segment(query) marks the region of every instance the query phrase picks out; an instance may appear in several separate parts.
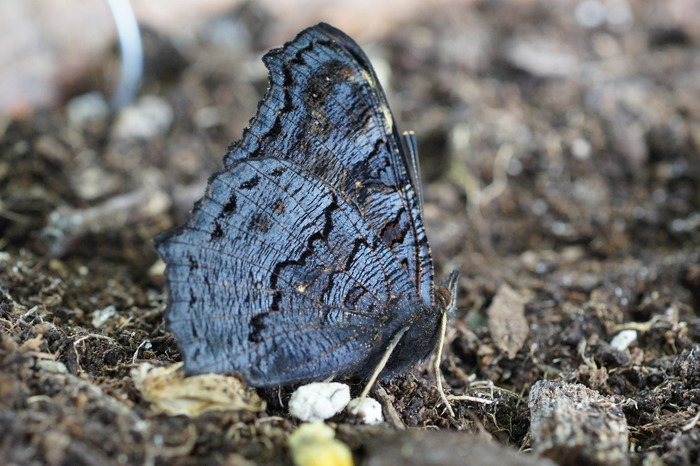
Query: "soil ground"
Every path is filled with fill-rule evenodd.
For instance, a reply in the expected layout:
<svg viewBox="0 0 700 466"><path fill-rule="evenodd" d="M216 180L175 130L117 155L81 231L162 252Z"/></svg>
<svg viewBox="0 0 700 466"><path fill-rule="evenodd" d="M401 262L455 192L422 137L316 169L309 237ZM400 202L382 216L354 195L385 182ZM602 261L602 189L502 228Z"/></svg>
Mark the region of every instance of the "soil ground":
<svg viewBox="0 0 700 466"><path fill-rule="evenodd" d="M378 433L398 433L401 427L457 431L521 450L530 448L528 394L534 383L545 378L580 383L619 402L629 427L631 464L697 464L700 460L700 74L700 12L692 0L662 2L579 2L597 7L586 17L574 2L446 2L428 14L388 26L385 36L362 45L376 66L401 129L414 129L420 144L426 222L439 280L454 268L461 271L459 309L449 324L441 368L449 391L489 401L454 401L455 419L441 405L428 364L380 386L376 395L395 410L391 422L370 429L341 414L330 421L359 462L378 460L371 443ZM183 222L194 201L202 194L207 176L220 167L225 148L240 135L264 90L267 76L259 58L273 43L279 23L251 5L210 21L197 37L168 37L146 30L146 75L138 108L149 115L148 126L132 115L87 117L76 108L76 97L94 88L109 92L119 59L112 53L64 89L65 106L0 120L0 457L4 464L197 464L290 463L285 440L298 423L286 413L289 390L257 391L267 404L265 410L214 410L198 416L172 415L154 408L134 382L133 370L146 363L164 367L181 360L174 339L162 324L166 295L151 237L169 227ZM506 284L523 304L526 324L503 330L508 318L490 318ZM621 330L636 330L636 340L625 348L610 343Z"/></svg>

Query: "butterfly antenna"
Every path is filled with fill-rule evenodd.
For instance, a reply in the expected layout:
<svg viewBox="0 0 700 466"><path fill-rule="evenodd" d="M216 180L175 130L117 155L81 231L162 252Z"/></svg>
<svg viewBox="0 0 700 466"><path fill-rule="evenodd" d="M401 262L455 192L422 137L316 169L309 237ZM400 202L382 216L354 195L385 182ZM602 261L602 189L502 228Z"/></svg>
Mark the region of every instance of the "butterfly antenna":
<svg viewBox="0 0 700 466"><path fill-rule="evenodd" d="M408 327L404 327L393 337L388 347L371 376L365 387L360 395L360 399L365 398L376 381L379 375L384 368L391 355L399 342L408 329Z"/></svg>
<svg viewBox="0 0 700 466"><path fill-rule="evenodd" d="M421 215L423 217L423 201L419 162L418 157L418 143L414 131L404 131L402 135L406 149L407 149L409 161L409 175L415 188Z"/></svg>

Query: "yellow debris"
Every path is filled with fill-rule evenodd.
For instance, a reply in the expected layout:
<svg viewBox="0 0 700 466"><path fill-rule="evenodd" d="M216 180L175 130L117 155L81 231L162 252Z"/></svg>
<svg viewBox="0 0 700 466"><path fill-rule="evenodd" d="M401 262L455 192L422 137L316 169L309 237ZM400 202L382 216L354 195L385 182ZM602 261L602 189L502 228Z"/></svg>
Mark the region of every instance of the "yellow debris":
<svg viewBox="0 0 700 466"><path fill-rule="evenodd" d="M294 463L298 466L353 466L354 463L350 449L347 445L336 439L334 430L320 421L302 424L288 437L288 443Z"/></svg>
<svg viewBox="0 0 700 466"><path fill-rule="evenodd" d="M131 375L143 398L153 404L155 409L173 415L182 414L193 417L212 410L237 410L260 411L265 409L264 403L253 390L236 377L217 374L204 374L195 376L185 377L181 370L182 362L166 367L156 367L148 363L143 363L132 370Z"/></svg>

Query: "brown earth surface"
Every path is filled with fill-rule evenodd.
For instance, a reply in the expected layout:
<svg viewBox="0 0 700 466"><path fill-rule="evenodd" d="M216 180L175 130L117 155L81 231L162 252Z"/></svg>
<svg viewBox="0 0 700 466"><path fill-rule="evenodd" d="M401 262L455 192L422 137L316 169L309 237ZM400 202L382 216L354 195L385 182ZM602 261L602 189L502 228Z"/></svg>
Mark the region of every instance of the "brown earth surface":
<svg viewBox="0 0 700 466"><path fill-rule="evenodd" d="M441 367L449 393L473 398L454 402L454 419L441 404L428 363L376 388L389 422L377 427L362 426L342 413L329 422L360 464L385 464L400 455L405 426L421 448L446 449L454 437L433 435L429 430L450 431L521 450L530 449L528 393L535 382L545 379L579 383L616 401L629 425L630 464L697 464L700 460L700 38L700 10L693 1L524 2L514 1L442 2L409 20L387 21L386 34L367 43L350 29L375 65L401 129L414 129L420 144L426 222L439 280L454 268L461 271L459 309L449 323ZM197 36L178 37L145 30L146 74L135 113L84 115L79 97L92 89L109 93L120 63L113 51L64 88L63 106L36 110L17 120L0 114L0 454L3 464L290 464L286 439L299 423L286 413L290 390L257 390L267 408L214 409L197 416L168 414L146 399L134 376L142 365L167 366L182 360L173 337L164 327L165 288L152 236L182 222L231 143L253 115L266 86L266 72L259 59L286 26L251 4L210 20ZM636 339L626 348L610 343L623 330L636 330ZM591 5L600 22L584 28L580 4ZM523 464L539 457L523 452ZM137 113L150 115L145 125ZM376 446L386 436L385 450Z"/></svg>

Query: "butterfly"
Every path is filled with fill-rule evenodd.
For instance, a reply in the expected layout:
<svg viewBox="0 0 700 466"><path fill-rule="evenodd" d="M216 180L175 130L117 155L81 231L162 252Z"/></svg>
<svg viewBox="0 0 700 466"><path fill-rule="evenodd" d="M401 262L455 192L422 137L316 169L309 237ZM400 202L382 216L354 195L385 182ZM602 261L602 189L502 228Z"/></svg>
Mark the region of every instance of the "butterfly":
<svg viewBox="0 0 700 466"><path fill-rule="evenodd" d="M188 375L211 372L240 374L251 386L266 387L348 377L368 379L379 372L384 379L403 373L431 355L438 345L446 314L455 307L458 273L453 272L445 287L435 290L432 259L423 220L414 136L400 137L379 81L366 55L348 35L322 22L299 33L295 39L263 56L269 72L269 88L240 140L230 146L224 160L224 168L211 176L205 194L195 205L186 224L160 234L155 240L157 250L167 265L165 276L170 298L165 315L167 326L177 339Z"/></svg>

